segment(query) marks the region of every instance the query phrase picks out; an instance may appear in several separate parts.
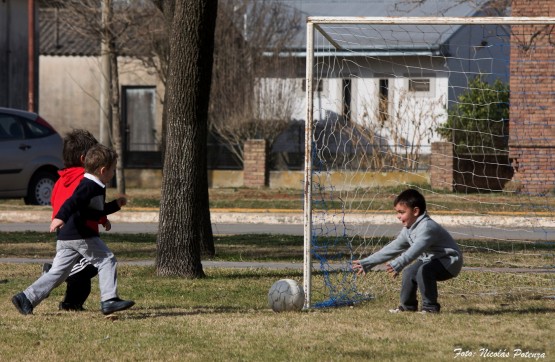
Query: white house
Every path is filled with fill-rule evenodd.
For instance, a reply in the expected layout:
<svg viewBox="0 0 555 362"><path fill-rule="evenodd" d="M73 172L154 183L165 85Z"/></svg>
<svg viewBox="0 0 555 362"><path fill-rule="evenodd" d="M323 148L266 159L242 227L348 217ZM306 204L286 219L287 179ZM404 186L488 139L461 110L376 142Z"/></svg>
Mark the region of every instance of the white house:
<svg viewBox="0 0 555 362"><path fill-rule="evenodd" d="M348 150L355 144L347 135L337 136L338 124L344 134L353 131L360 137L366 137L365 146L381 149L386 148L397 154L423 155L431 152L431 143L441 139L435 129L447 119L447 109L455 103L470 79L479 76L489 81L497 79L508 82L509 36L510 30L500 26L444 25L331 25L319 24L314 36L314 108L314 120L327 131L320 132L332 153ZM281 55L297 58L297 79L289 81L296 83L296 101L292 119L306 120L305 74L307 49L306 38L306 17L358 16L373 17L397 16L410 17L433 16L467 17L491 15L499 10L487 8L488 1L431 0L422 2L393 0L365 1L310 0L297 1L275 0L290 9L291 13L300 13L303 17L298 37L288 44L288 51ZM277 73L267 76L278 84L285 82Z"/></svg>

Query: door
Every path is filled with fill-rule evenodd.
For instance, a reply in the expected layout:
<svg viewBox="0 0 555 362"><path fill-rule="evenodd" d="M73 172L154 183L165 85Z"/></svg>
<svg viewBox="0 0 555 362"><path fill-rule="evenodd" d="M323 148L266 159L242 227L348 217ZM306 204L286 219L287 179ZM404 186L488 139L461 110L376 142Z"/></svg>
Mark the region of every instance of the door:
<svg viewBox="0 0 555 362"><path fill-rule="evenodd" d="M157 131L156 124L156 88L148 86L146 87L123 87L124 101L123 114L125 137L124 137L126 157L124 159L125 163L125 167L134 168L156 168L161 167L161 159L159 141L161 134Z"/></svg>

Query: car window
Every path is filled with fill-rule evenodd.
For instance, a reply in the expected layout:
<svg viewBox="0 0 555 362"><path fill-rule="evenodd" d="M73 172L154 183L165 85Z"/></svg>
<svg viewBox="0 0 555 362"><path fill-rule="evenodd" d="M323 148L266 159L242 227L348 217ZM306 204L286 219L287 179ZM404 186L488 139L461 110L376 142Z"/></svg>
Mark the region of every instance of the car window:
<svg viewBox="0 0 555 362"><path fill-rule="evenodd" d="M31 121L27 120L24 120L25 125L28 131L27 133L30 139L31 138L39 138L48 136L53 133L51 129L36 122Z"/></svg>
<svg viewBox="0 0 555 362"><path fill-rule="evenodd" d="M4 115L0 114L0 141L15 140L24 139L24 130L21 124L15 116L9 115Z"/></svg>

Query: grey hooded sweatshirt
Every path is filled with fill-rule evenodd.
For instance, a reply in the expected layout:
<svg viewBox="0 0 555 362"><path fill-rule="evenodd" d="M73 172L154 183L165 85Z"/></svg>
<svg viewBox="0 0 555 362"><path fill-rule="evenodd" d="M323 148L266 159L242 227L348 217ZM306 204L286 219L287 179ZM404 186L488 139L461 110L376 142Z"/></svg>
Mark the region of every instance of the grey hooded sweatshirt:
<svg viewBox="0 0 555 362"><path fill-rule="evenodd" d="M440 225L430 218L426 212L423 212L410 228L403 227L396 239L392 241L377 252L359 261L365 272L378 265L391 260L390 264L396 272L400 272L407 266L418 258L424 262L439 259L442 264L448 272L454 276L458 275L462 267L463 261L462 253L459 247L450 234Z"/></svg>

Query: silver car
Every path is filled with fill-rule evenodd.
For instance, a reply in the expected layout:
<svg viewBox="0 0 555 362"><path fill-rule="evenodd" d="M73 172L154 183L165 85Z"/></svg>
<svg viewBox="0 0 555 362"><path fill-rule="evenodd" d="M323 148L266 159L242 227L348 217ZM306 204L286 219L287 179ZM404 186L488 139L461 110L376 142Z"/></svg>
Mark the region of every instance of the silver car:
<svg viewBox="0 0 555 362"><path fill-rule="evenodd" d="M53 186L58 177L57 170L63 167L62 152L63 148L63 140L50 124L36 114L25 111L0 107L0 198L18 198L23 197L26 204L49 205Z"/></svg>

